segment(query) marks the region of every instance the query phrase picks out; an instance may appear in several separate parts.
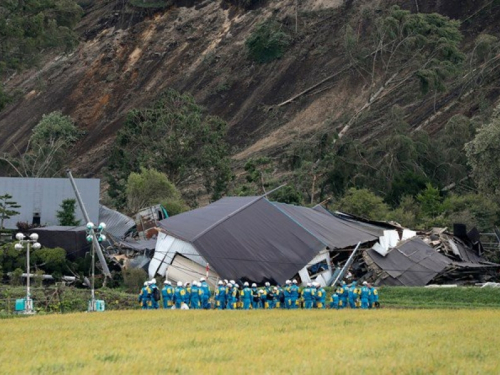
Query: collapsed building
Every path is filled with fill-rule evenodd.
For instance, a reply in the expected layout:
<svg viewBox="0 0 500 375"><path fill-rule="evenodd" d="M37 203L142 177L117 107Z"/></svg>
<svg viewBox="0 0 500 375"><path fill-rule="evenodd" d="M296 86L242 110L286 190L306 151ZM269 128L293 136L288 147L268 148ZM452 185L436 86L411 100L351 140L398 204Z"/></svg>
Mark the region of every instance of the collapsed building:
<svg viewBox="0 0 500 375"><path fill-rule="evenodd" d="M171 280L187 282L207 275L209 283L213 285L220 279L230 279L260 283L268 281L282 285L287 279L296 278L302 283L315 281L324 286L331 285L349 260L346 277L369 281L377 285L423 286L432 283L470 283L490 281L498 277L499 264L492 263L483 258L477 231L466 232L458 225L454 235L443 229L427 233L413 231L391 223L371 221L339 212L332 213L321 206L310 208L274 202L261 197L226 197L205 207L197 209L159 221L158 234L154 255L148 267L150 278L158 274Z"/></svg>

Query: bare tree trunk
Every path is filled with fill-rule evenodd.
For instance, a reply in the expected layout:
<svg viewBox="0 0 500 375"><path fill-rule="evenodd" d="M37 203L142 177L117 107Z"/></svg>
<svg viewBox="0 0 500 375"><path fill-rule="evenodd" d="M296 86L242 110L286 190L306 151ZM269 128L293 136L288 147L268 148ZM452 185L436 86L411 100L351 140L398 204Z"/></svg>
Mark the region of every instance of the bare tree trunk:
<svg viewBox="0 0 500 375"><path fill-rule="evenodd" d="M315 187L317 178L317 174L314 174L313 177L311 192L311 203L310 201L311 205L314 201Z"/></svg>

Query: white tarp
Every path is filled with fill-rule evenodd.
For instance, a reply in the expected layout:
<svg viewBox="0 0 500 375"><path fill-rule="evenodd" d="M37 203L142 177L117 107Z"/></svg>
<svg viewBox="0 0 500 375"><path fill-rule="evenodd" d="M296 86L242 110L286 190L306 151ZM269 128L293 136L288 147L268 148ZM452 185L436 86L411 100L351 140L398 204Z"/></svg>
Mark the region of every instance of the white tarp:
<svg viewBox="0 0 500 375"><path fill-rule="evenodd" d="M167 268L171 263L174 257L177 253L181 254L202 267L205 268L207 263L192 244L173 237L165 233L160 232L158 235L157 241L153 258L150 262L148 272L150 277L154 277L157 273L163 276L165 273Z"/></svg>
<svg viewBox="0 0 500 375"><path fill-rule="evenodd" d="M384 235L379 238L379 242L374 244L375 245L371 248L381 255L384 256L388 253L389 249L390 249L396 246L399 241L399 235L397 231L395 230L384 230Z"/></svg>

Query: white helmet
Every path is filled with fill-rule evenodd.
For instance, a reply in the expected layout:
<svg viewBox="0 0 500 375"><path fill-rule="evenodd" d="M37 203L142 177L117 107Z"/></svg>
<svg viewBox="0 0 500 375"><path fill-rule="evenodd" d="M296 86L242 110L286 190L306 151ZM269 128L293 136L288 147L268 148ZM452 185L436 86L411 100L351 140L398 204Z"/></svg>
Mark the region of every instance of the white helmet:
<svg viewBox="0 0 500 375"><path fill-rule="evenodd" d="M269 282L265 282L265 286L268 287L270 286L270 283Z"/></svg>
<svg viewBox="0 0 500 375"><path fill-rule="evenodd" d="M156 280L154 277L151 281L152 284L156 284Z"/></svg>
<svg viewBox="0 0 500 375"><path fill-rule="evenodd" d="M286 280L286 283L287 285L292 283L291 282L290 280Z"/></svg>
<svg viewBox="0 0 500 375"><path fill-rule="evenodd" d="M178 287L182 287L183 285L182 281L178 281L177 284Z"/></svg>
<svg viewBox="0 0 500 375"><path fill-rule="evenodd" d="M228 280L226 279L224 279L224 283L227 284L228 284Z"/></svg>
<svg viewBox="0 0 500 375"><path fill-rule="evenodd" d="M221 280L219 280L218 283L218 285L223 285L223 281Z"/></svg>
<svg viewBox="0 0 500 375"><path fill-rule="evenodd" d="M197 285L197 281L195 280L193 280L192 285Z"/></svg>
<svg viewBox="0 0 500 375"><path fill-rule="evenodd" d="M234 287L233 286L233 284L229 283L226 285L230 288Z"/></svg>
<svg viewBox="0 0 500 375"><path fill-rule="evenodd" d="M248 287L249 285L248 281L247 283L246 281L244 284L245 287Z"/></svg>
<svg viewBox="0 0 500 375"><path fill-rule="evenodd" d="M234 280L230 280L230 283L234 285L235 284L236 284Z"/></svg>
<svg viewBox="0 0 500 375"><path fill-rule="evenodd" d="M206 281L206 278L205 277L201 277L200 280L200 282Z"/></svg>
<svg viewBox="0 0 500 375"><path fill-rule="evenodd" d="M149 285L148 281L145 281L144 284L144 286L148 286Z"/></svg>
<svg viewBox="0 0 500 375"><path fill-rule="evenodd" d="M292 283L295 284L297 284L297 280L295 279L293 279Z"/></svg>
<svg viewBox="0 0 500 375"><path fill-rule="evenodd" d="M166 285L170 283L169 282L168 280L164 280L164 284Z"/></svg>
<svg viewBox="0 0 500 375"><path fill-rule="evenodd" d="M362 285L367 285L368 284L367 281L363 281Z"/></svg>
<svg viewBox="0 0 500 375"><path fill-rule="evenodd" d="M307 284L307 287L311 287L312 285L309 281Z"/></svg>
<svg viewBox="0 0 500 375"><path fill-rule="evenodd" d="M277 291L279 289L276 287L274 287L273 290Z"/></svg>
<svg viewBox="0 0 500 375"><path fill-rule="evenodd" d="M257 287L257 284L256 283L252 283L251 287L252 286L253 287Z"/></svg>

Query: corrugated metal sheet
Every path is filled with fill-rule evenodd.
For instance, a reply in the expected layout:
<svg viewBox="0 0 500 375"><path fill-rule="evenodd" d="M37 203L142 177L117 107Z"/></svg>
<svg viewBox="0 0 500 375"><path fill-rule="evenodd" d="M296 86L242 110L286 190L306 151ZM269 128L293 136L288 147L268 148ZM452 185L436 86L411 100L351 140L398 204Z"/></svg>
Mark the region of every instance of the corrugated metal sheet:
<svg viewBox="0 0 500 375"><path fill-rule="evenodd" d="M15 210L21 213L4 222L5 227L11 229L16 228L17 221L32 223L34 214L37 213L40 215L40 221L42 225L58 225L58 220L55 213L60 209L61 202L65 199L77 199L71 185L70 180L66 178L32 178L0 177L0 196L7 193L13 196L12 200L17 202L21 207ZM89 216L91 220L97 223L99 218L99 203L100 183L100 179L74 179L79 190ZM81 220L81 224L85 224L83 216L77 203L77 207L75 215L77 219Z"/></svg>
<svg viewBox="0 0 500 375"><path fill-rule="evenodd" d="M135 221L131 218L117 211L111 209L103 205L100 205L99 214L99 222L104 222L106 225L106 232L118 239L122 239L128 230L135 226Z"/></svg>
<svg viewBox="0 0 500 375"><path fill-rule="evenodd" d="M415 237L402 243L393 249L384 257L373 250L368 250L366 254L372 259L374 263L390 276L383 279L382 284L389 285L421 286L425 285L448 266L452 264L452 261L439 253L419 238Z"/></svg>

